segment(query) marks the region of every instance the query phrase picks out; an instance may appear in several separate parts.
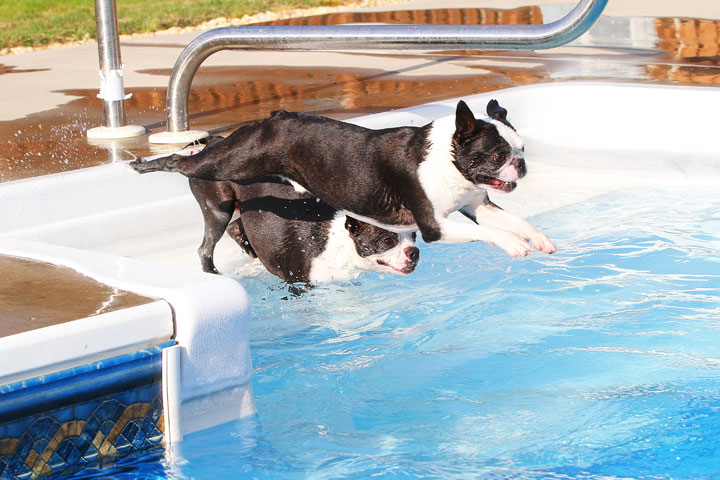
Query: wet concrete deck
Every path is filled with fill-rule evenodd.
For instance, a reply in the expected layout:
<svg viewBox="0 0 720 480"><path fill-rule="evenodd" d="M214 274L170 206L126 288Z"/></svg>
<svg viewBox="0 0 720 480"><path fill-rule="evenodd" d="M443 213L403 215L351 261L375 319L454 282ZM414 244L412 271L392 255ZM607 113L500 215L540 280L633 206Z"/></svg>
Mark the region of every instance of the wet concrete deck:
<svg viewBox="0 0 720 480"><path fill-rule="evenodd" d="M189 102L191 127L222 134L246 122L254 121L277 109L309 112L343 118L528 84L576 80L708 86L720 86L720 4L712 6L697 2L676 2L680 7L663 2L626 1L614 12L611 5L595 27L571 45L545 51L422 51L274 52L224 51L209 57L194 79ZM0 57L0 182L93 166L115 160L170 151L177 147L151 146L145 136L132 139L94 143L86 139L86 129L102 125L102 104L96 97L99 85L95 44ZM3 272L0 322L30 325L76 318L123 297L120 307L141 301L128 294L115 292L69 295L68 291L86 292L87 285L65 282L67 273L46 266L5 258L0 260ZM121 43L127 92L134 94L125 104L127 123L146 126L149 134L165 130L165 99L168 76L179 53L198 33L128 39ZM429 8L422 0L392 7L393 11L362 11L281 21L276 24L409 23L450 24L541 24L561 17L574 5L543 0L539 6L521 6L507 10L492 8ZM702 18L684 17L681 5ZM30 305L38 311L19 314ZM17 310L9 300L25 306ZM50 277L64 281L41 282ZM1 331L12 333L13 325Z"/></svg>
<svg viewBox="0 0 720 480"><path fill-rule="evenodd" d="M553 81L590 80L695 85L720 85L720 19L621 17L603 16L595 27L570 46L540 51L502 51L406 52L396 51L310 52L224 51L209 57L194 79L189 102L191 127L220 133L265 116L272 110L304 111L342 118L521 85ZM149 146L146 136L114 142L90 142L84 135L89 128L102 125L102 104L96 96L98 90L96 46L85 46L0 57L0 89L18 102L0 113L0 182L101 164L118 158L159 153L173 147ZM121 42L122 54L126 69L126 90L134 96L125 102L127 123L146 126L150 134L164 130L166 83L175 59L196 33L131 39ZM568 4L552 4L503 10L486 8L460 8L342 13L280 21L275 24L324 25L348 23L521 24L543 24L565 14ZM42 77L47 79L51 95L44 101L31 94ZM22 87L28 88L29 97L16 98ZM76 58L69 68L63 57ZM76 71L68 80L66 67ZM52 57L61 57L53 62L45 61Z"/></svg>
<svg viewBox="0 0 720 480"><path fill-rule="evenodd" d="M0 337L6 336L113 311L152 302L153 299L113 288L95 281L69 268L15 257L0 256Z"/></svg>

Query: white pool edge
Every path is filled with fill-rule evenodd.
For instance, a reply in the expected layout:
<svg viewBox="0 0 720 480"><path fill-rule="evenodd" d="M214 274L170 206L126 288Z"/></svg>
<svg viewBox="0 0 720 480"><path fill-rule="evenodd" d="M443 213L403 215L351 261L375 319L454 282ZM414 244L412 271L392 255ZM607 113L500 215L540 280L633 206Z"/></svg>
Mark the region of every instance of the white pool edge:
<svg viewBox="0 0 720 480"><path fill-rule="evenodd" d="M173 337L174 331L172 312L169 305L163 301L155 301L150 303L32 330L0 338L0 385L7 384L59 371L152 347L167 342Z"/></svg>
<svg viewBox="0 0 720 480"><path fill-rule="evenodd" d="M180 350L179 395L182 412L174 417L176 422L171 428L182 435L220 423L252 415L255 411L250 382L252 367L249 348L250 301L245 289L233 279L86 250L0 236L0 254L32 259L68 267L110 286L167 301L155 303L166 307L131 307L113 312L112 323L103 323L103 328L96 327L108 317L98 316L72 322L69 327L50 328L29 335L43 337L48 348L40 352L31 353L10 336L4 344L0 343L0 357L16 358L16 354L30 354L34 357L33 372L50 372L89 361L89 357L78 351L73 358L67 358L68 335L83 334L80 344L89 339L94 341L92 360L111 357L130 345L129 338L138 346L153 344L158 338L157 330L173 335ZM13 360L16 372L5 372L8 378L21 379L27 368L17 369L18 362ZM76 329L77 324L92 326L93 335L88 337L89 329ZM127 326L143 329L138 332L120 333ZM201 398L208 410L202 412L195 406ZM158 317L156 309L161 309L165 312ZM113 329L113 323L119 325L119 330ZM235 392L228 398L227 391Z"/></svg>

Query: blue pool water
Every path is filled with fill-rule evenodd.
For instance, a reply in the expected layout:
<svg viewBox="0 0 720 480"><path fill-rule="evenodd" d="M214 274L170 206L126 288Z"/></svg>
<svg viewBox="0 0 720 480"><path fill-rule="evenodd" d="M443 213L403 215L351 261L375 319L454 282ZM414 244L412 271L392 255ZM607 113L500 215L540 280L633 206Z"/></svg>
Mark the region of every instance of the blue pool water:
<svg viewBox="0 0 720 480"><path fill-rule="evenodd" d="M257 416L188 436L177 453L183 459L170 467L156 451L76 475L124 478L253 478L270 479L401 478L580 479L635 478L707 479L720 477L720 196L713 192L651 190L610 194L535 217L531 220L555 240L560 252L515 260L488 245L422 245L421 265L411 277L368 274L350 283L323 286L296 297L269 274L243 279L253 298L252 348Z"/></svg>

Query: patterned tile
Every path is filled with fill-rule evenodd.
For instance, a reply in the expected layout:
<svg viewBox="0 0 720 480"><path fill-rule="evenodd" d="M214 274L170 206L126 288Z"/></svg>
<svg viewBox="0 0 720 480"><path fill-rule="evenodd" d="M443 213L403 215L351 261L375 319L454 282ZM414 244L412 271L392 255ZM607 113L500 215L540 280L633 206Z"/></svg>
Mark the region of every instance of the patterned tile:
<svg viewBox="0 0 720 480"><path fill-rule="evenodd" d="M139 387L122 390L96 398L87 399L70 405L61 405L39 414L0 423L0 480L22 480L75 470L91 462L101 461L105 457L133 452L153 447L162 443L164 427L162 407L161 382L148 383ZM133 354L131 360L136 362L139 356L145 363L152 352L159 368L161 348L144 351L142 355ZM64 373L57 376L65 383L73 379ZM4 391L17 395L18 389L14 386L9 386ZM117 368L119 361L112 359L104 362ZM38 381L39 388L47 388L47 382ZM128 368L128 376L137 368L131 364ZM0 392L0 408L2 404L4 393Z"/></svg>

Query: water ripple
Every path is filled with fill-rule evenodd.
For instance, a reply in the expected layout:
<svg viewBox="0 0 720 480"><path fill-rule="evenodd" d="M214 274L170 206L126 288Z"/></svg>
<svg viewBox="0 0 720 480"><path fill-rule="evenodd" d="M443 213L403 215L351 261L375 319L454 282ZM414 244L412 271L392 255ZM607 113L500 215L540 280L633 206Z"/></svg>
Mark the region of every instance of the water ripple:
<svg viewBox="0 0 720 480"><path fill-rule="evenodd" d="M415 273L407 277L367 274L352 282L325 285L296 296L268 274L242 278L253 299L251 348L255 370L253 385L259 414L249 422L237 422L191 436L184 441L183 462L167 478L245 478L292 479L308 478L607 479L635 478L714 479L720 454L720 290L720 199L715 192L637 191L610 194L544 214L531 220L558 242L560 253L513 260L497 249L482 244L422 245L422 260Z"/></svg>

